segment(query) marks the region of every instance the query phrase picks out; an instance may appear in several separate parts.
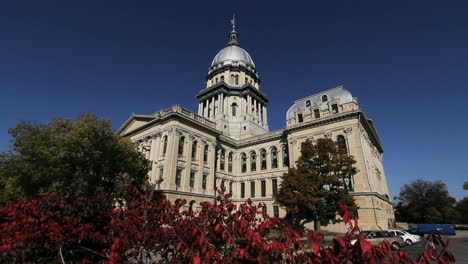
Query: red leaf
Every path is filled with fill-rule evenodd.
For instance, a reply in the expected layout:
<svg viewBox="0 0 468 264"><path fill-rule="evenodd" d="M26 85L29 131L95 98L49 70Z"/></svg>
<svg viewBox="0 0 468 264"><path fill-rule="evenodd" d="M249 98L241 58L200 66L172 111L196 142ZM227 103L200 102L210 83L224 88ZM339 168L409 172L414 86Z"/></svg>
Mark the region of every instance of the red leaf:
<svg viewBox="0 0 468 264"><path fill-rule="evenodd" d="M200 264L201 262L201 258L198 256L194 256L192 259L192 263L195 264Z"/></svg>
<svg viewBox="0 0 468 264"><path fill-rule="evenodd" d="M371 243L369 241L362 239L360 241L361 250L363 254L363 255L370 251L373 247Z"/></svg>
<svg viewBox="0 0 468 264"><path fill-rule="evenodd" d="M181 248L183 244L183 242L179 242L176 248L176 249L178 252Z"/></svg>
<svg viewBox="0 0 468 264"><path fill-rule="evenodd" d="M313 246L313 252L314 254L318 254L320 250L320 244L318 243L314 243Z"/></svg>
<svg viewBox="0 0 468 264"><path fill-rule="evenodd" d="M335 239L339 244L342 248L345 248L345 243L342 237L338 236L336 236Z"/></svg>

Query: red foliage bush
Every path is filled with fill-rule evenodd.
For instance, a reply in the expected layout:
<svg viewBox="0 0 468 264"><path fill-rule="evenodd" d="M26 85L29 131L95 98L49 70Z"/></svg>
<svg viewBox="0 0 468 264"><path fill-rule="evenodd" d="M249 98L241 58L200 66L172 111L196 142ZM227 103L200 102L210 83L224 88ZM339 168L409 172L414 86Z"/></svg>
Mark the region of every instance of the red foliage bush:
<svg viewBox="0 0 468 264"><path fill-rule="evenodd" d="M340 206L343 219L350 229L348 233L342 237L337 235L330 246L325 246L323 234L311 232L306 234L292 230L286 223L277 218L259 218L261 205L255 205L249 200L238 208L230 201L230 195L220 190L215 206L207 202L201 204L202 208L199 213L181 209L185 202L175 205L167 201L155 201L151 192L141 192L131 185L129 191L130 195L125 207L115 208L116 200L103 194L93 198L48 195L34 200L20 200L8 203L0 208L0 263L7 263L201 263L414 263L404 251L392 253L388 243L383 243L375 248L359 233L357 219L352 219L345 205ZM450 242L445 243L438 234L431 236L424 254L417 263L451 263L455 260L448 250ZM357 236L357 243L351 244L352 238Z"/></svg>

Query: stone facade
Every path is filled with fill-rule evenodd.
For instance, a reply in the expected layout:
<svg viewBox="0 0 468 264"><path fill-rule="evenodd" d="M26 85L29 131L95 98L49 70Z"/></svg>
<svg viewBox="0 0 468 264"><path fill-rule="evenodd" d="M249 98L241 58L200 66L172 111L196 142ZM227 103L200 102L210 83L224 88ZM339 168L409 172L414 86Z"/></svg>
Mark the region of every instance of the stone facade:
<svg viewBox="0 0 468 264"><path fill-rule="evenodd" d="M273 195L279 188L282 176L295 162L300 155L300 143L308 139L313 140L325 137L340 141L356 159L359 171L348 185L359 206L360 225L362 229L387 229L394 224L393 206L390 200L382 159L383 150L373 122L359 107L357 99L341 86L297 100L286 113L286 127L280 130L268 132L267 107L268 99L260 90L260 81L253 62L249 54L239 46L237 31L230 32L230 40L227 46L217 54L207 75L207 87L201 90L197 96L199 103L198 114L177 105L148 115L133 114L117 132L122 136L130 138L153 164L149 180L156 183L158 179L164 179L158 186L172 202L182 198L188 201L186 206L196 210L201 201L215 201L215 188L224 184L228 191L232 191L234 202L240 203L249 198L256 202L265 203L264 211L272 216L285 217L285 210L275 203ZM344 231L344 226L340 224L326 226L331 231Z"/></svg>

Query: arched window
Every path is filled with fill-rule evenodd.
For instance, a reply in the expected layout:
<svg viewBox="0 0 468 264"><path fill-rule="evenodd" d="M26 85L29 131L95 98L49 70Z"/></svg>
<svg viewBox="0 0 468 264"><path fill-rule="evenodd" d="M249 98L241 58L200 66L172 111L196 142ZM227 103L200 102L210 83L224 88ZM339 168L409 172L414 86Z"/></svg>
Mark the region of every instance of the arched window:
<svg viewBox="0 0 468 264"><path fill-rule="evenodd" d="M234 75L231 75L230 78L230 82L231 84L235 84L235 79Z"/></svg>
<svg viewBox="0 0 468 264"><path fill-rule="evenodd" d="M289 165L289 157L288 150L287 146L283 146L282 150L283 162L283 167L288 167Z"/></svg>
<svg viewBox="0 0 468 264"><path fill-rule="evenodd" d="M306 107L310 107L311 106L311 102L312 101L308 100L306 102Z"/></svg>
<svg viewBox="0 0 468 264"><path fill-rule="evenodd" d="M277 168L278 164L277 157L277 151L276 147L273 147L271 150L271 167L273 168Z"/></svg>
<svg viewBox="0 0 468 264"><path fill-rule="evenodd" d="M345 137L343 135L339 135L338 137L337 135L337 144L339 149L347 149L347 146Z"/></svg>
<svg viewBox="0 0 468 264"><path fill-rule="evenodd" d="M215 83L218 83L218 78L215 78Z"/></svg>
<svg viewBox="0 0 468 264"><path fill-rule="evenodd" d="M255 152L251 152L250 157L250 171L256 171L256 154Z"/></svg>
<svg viewBox="0 0 468 264"><path fill-rule="evenodd" d="M246 155L247 154L243 153L241 155L241 172L244 173L247 171L246 159Z"/></svg>
<svg viewBox="0 0 468 264"><path fill-rule="evenodd" d="M234 103L231 105L232 109L232 116L236 116L237 106L237 105L238 104Z"/></svg>
<svg viewBox="0 0 468 264"><path fill-rule="evenodd" d="M223 149L220 154L221 158L220 156L220 170L224 170L225 168L225 152Z"/></svg>
<svg viewBox="0 0 468 264"><path fill-rule="evenodd" d="M178 153L179 155L183 155L184 148L185 138L186 137L182 136L179 138Z"/></svg>
<svg viewBox="0 0 468 264"><path fill-rule="evenodd" d="M236 85L240 84L239 83L239 75L236 75L234 76L235 84Z"/></svg>
<svg viewBox="0 0 468 264"><path fill-rule="evenodd" d="M246 79L245 77L245 84L247 84L249 82L247 77Z"/></svg>
<svg viewBox="0 0 468 264"><path fill-rule="evenodd" d="M228 172L232 172L233 155L233 154L231 151L228 155Z"/></svg>
<svg viewBox="0 0 468 264"><path fill-rule="evenodd" d="M324 102L328 101L328 99L327 95L323 95L322 98L322 102Z"/></svg>
<svg viewBox="0 0 468 264"><path fill-rule="evenodd" d="M205 145L203 155L203 160L206 164L208 161L208 145Z"/></svg>
<svg viewBox="0 0 468 264"><path fill-rule="evenodd" d="M266 170L267 166L267 162L266 158L267 154L266 155L266 150L262 149L260 152L261 169L262 170Z"/></svg>
<svg viewBox="0 0 468 264"><path fill-rule="evenodd" d="M221 82L224 82L224 76L221 76L220 79Z"/></svg>
<svg viewBox="0 0 468 264"><path fill-rule="evenodd" d="M167 135L163 137L163 155L165 155L167 151L167 146L168 140Z"/></svg>

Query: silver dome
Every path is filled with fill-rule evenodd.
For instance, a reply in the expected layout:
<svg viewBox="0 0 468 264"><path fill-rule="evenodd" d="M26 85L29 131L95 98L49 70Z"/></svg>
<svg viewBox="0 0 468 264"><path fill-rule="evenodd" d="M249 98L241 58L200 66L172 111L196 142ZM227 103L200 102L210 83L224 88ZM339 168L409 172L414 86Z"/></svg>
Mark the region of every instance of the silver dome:
<svg viewBox="0 0 468 264"><path fill-rule="evenodd" d="M214 58L212 62L211 67L215 66L220 64L220 66L238 63L242 65L254 67L255 69L255 65L251 57L248 52L244 50L244 49L237 46L228 46L219 51L218 53Z"/></svg>

